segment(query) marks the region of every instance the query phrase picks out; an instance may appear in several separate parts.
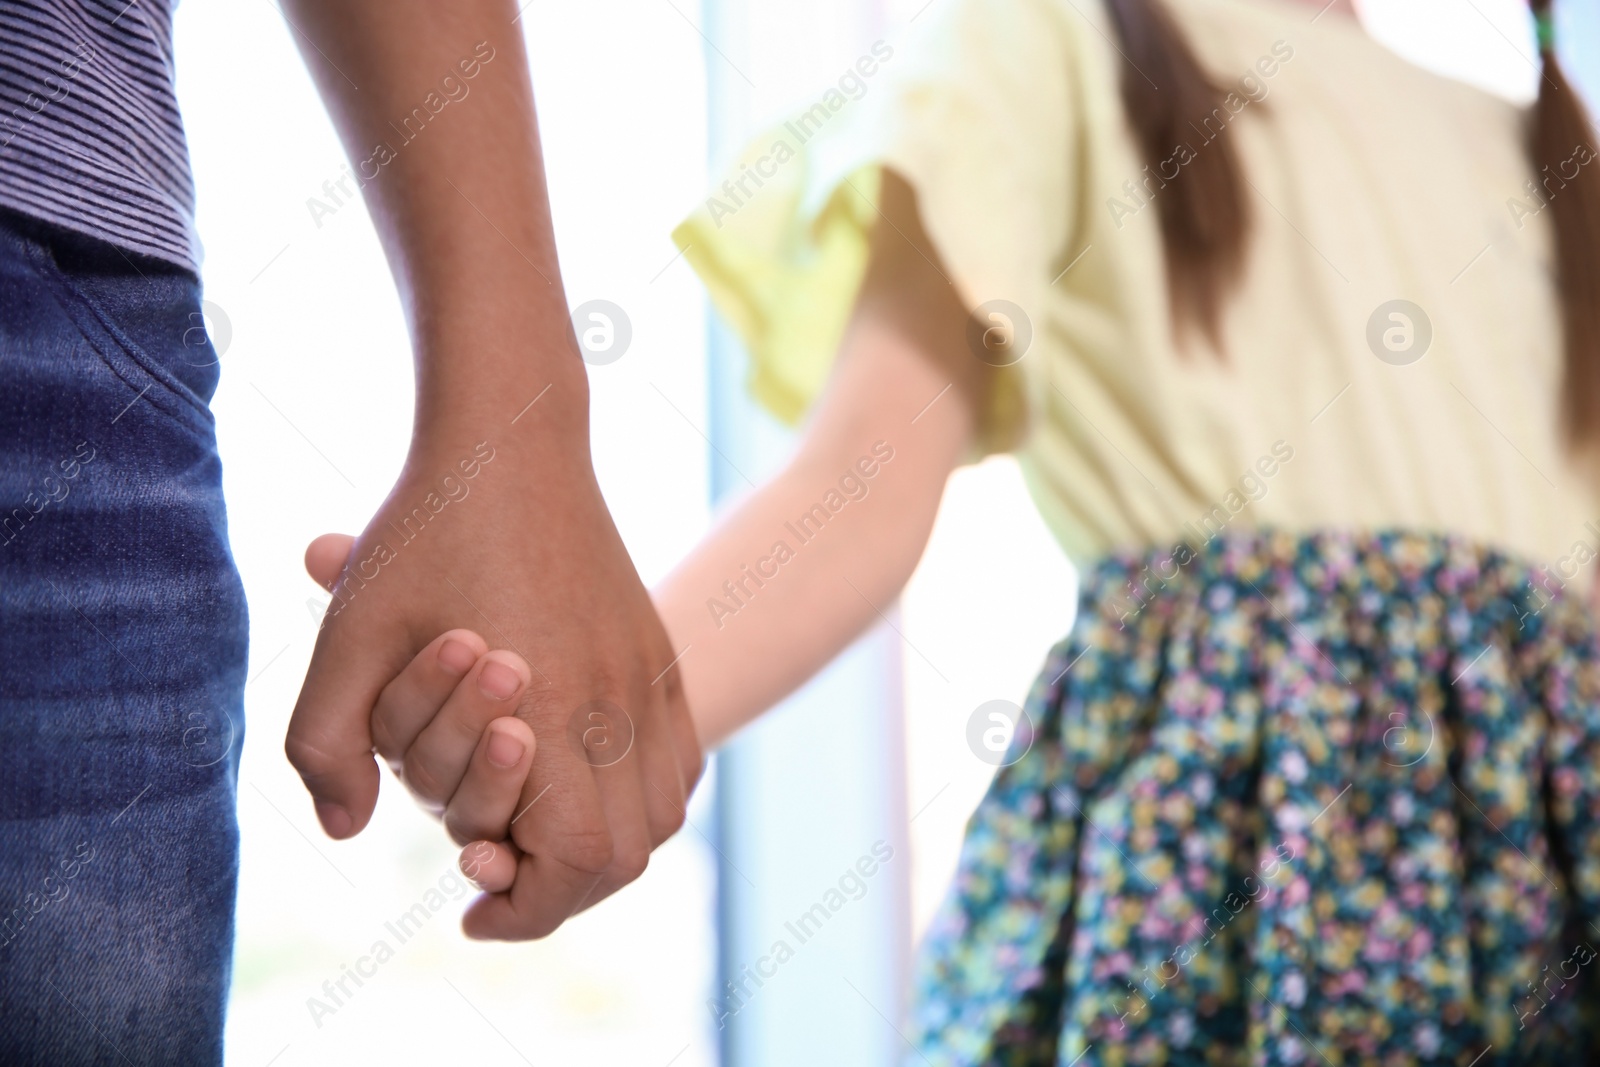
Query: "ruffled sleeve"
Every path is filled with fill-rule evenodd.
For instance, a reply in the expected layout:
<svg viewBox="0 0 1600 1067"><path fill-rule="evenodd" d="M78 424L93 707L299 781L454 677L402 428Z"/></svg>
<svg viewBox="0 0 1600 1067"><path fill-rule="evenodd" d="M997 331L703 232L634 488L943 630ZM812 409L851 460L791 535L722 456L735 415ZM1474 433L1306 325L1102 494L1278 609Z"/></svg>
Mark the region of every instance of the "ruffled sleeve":
<svg viewBox="0 0 1600 1067"><path fill-rule="evenodd" d="M700 208L674 230L674 240L708 287L715 309L742 339L751 359L749 388L756 399L784 422L797 423L824 387L863 278L884 168L894 171L914 188L922 223L949 278L969 311L1000 300L1023 309L1033 331L1047 329L1048 290L1069 242L1081 183L1076 180L1075 133L1080 102L1070 75L1075 47L1070 10L1048 0L1022 0L1001 5L957 0L928 10L924 27L901 42L879 42L808 107L752 142ZM978 454L1015 448L1026 431L1033 393L1049 384L1031 371L1027 356L1001 374L980 421Z"/></svg>

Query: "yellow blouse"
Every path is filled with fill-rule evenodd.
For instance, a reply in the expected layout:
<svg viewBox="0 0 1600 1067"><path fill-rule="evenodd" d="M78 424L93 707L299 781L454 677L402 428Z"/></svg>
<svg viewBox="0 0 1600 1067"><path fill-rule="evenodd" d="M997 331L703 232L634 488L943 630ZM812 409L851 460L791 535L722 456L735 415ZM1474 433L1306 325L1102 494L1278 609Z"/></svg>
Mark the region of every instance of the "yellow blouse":
<svg viewBox="0 0 1600 1067"><path fill-rule="evenodd" d="M1119 101L1120 59L1103 6L1095 0L941 0L905 39L881 44L809 110L754 143L724 184L673 235L752 354L752 391L780 417L796 421L822 388L862 277L880 167L890 167L914 186L925 227L969 308L1019 307L1032 339L985 414L983 448L1015 450L1041 513L1077 564L1120 544L1161 544L1246 523L1290 529L1399 527L1455 532L1567 572L1600 546L1594 479L1565 454L1558 431L1561 348L1549 222L1523 149L1526 114L1508 102L1408 65L1344 18L1280 0L1187 0L1169 5L1213 76L1234 90L1226 106L1160 167L1146 173ZM1250 184L1251 233L1245 279L1224 313L1225 359L1203 348L1180 352L1171 329L1155 198L1214 137L1232 137Z"/></svg>

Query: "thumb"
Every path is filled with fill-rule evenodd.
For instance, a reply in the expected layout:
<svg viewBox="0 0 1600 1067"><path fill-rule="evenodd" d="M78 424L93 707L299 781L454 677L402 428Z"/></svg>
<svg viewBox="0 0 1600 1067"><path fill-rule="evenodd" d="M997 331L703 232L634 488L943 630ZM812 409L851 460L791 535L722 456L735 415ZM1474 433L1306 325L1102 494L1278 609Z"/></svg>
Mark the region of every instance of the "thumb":
<svg viewBox="0 0 1600 1067"><path fill-rule="evenodd" d="M381 689L404 664L386 662L405 642L363 596L346 611L344 598L337 592L324 618L308 670L285 737L285 753L312 796L320 823L331 838L344 839L360 832L370 818L376 805L379 777L370 730L371 710ZM331 588L338 583L354 541L346 534L326 534L314 540L306 551L306 568L313 578Z"/></svg>
<svg viewBox="0 0 1600 1067"><path fill-rule="evenodd" d="M347 560L355 539L351 535L340 533L327 533L316 538L308 544L304 558L304 564L310 577L325 590L331 590Z"/></svg>

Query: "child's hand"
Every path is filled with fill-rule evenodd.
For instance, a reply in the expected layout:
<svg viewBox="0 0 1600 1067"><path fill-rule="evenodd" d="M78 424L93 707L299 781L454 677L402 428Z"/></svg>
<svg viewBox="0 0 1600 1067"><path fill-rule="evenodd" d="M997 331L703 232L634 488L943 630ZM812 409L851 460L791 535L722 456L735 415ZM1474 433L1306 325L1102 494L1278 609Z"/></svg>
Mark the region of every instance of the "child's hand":
<svg viewBox="0 0 1600 1067"><path fill-rule="evenodd" d="M513 714L532 673L520 656L508 651L488 651L485 640L471 630L459 629L445 632L423 649L382 691L372 714L371 731L376 749L426 809L442 819L456 843L504 840L521 790L531 768L536 742L530 727ZM313 579L326 586L336 579L348 538L319 538L307 552L306 565ZM477 849L462 863L472 862L492 873L498 869L484 849Z"/></svg>
<svg viewBox="0 0 1600 1067"><path fill-rule="evenodd" d="M507 893L514 883L518 865L522 855L514 843L508 840L497 843L486 840L471 842L460 852L459 865L462 872L477 888L491 894ZM476 936L473 909L470 905L468 912L464 917L463 924L470 936Z"/></svg>
<svg viewBox="0 0 1600 1067"><path fill-rule="evenodd" d="M431 642L385 687L374 709L371 726L376 748L427 810L439 816L458 845L481 839L503 839L532 764L536 740L529 726L513 714L532 673L517 654L501 650L483 652L484 641L471 631L453 629Z"/></svg>
<svg viewBox="0 0 1600 1067"><path fill-rule="evenodd" d="M453 630L432 641L384 690L372 718L372 733L380 752L425 808L442 818L456 844L465 844L459 860L462 872L479 888L490 893L509 892L524 854L511 840L511 824L521 813L516 810L531 768L536 741L528 725L511 714L531 672L515 653L497 650L475 654L485 646L481 637L471 631ZM464 921L469 934L474 931L473 908Z"/></svg>
<svg viewBox="0 0 1600 1067"><path fill-rule="evenodd" d="M536 740L527 724L509 713L529 676L528 668L517 654L499 650L484 652L468 664L468 649L484 647L482 639L471 631L455 630L440 636L413 659L386 689L373 715L372 730L381 752L427 810L440 815L456 844L465 844L459 859L462 872L479 888L492 894L510 891L524 853L511 841L511 825L522 812L516 810L531 768ZM469 933L475 928L470 908L465 923Z"/></svg>

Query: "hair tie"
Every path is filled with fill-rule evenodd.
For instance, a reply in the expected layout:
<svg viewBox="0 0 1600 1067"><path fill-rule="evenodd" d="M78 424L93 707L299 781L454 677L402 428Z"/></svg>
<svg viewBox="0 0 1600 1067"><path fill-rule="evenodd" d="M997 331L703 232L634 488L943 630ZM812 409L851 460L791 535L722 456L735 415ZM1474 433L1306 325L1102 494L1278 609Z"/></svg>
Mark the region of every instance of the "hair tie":
<svg viewBox="0 0 1600 1067"><path fill-rule="evenodd" d="M1554 53L1556 48L1556 31L1553 11L1545 11L1534 14L1537 43L1541 53Z"/></svg>

